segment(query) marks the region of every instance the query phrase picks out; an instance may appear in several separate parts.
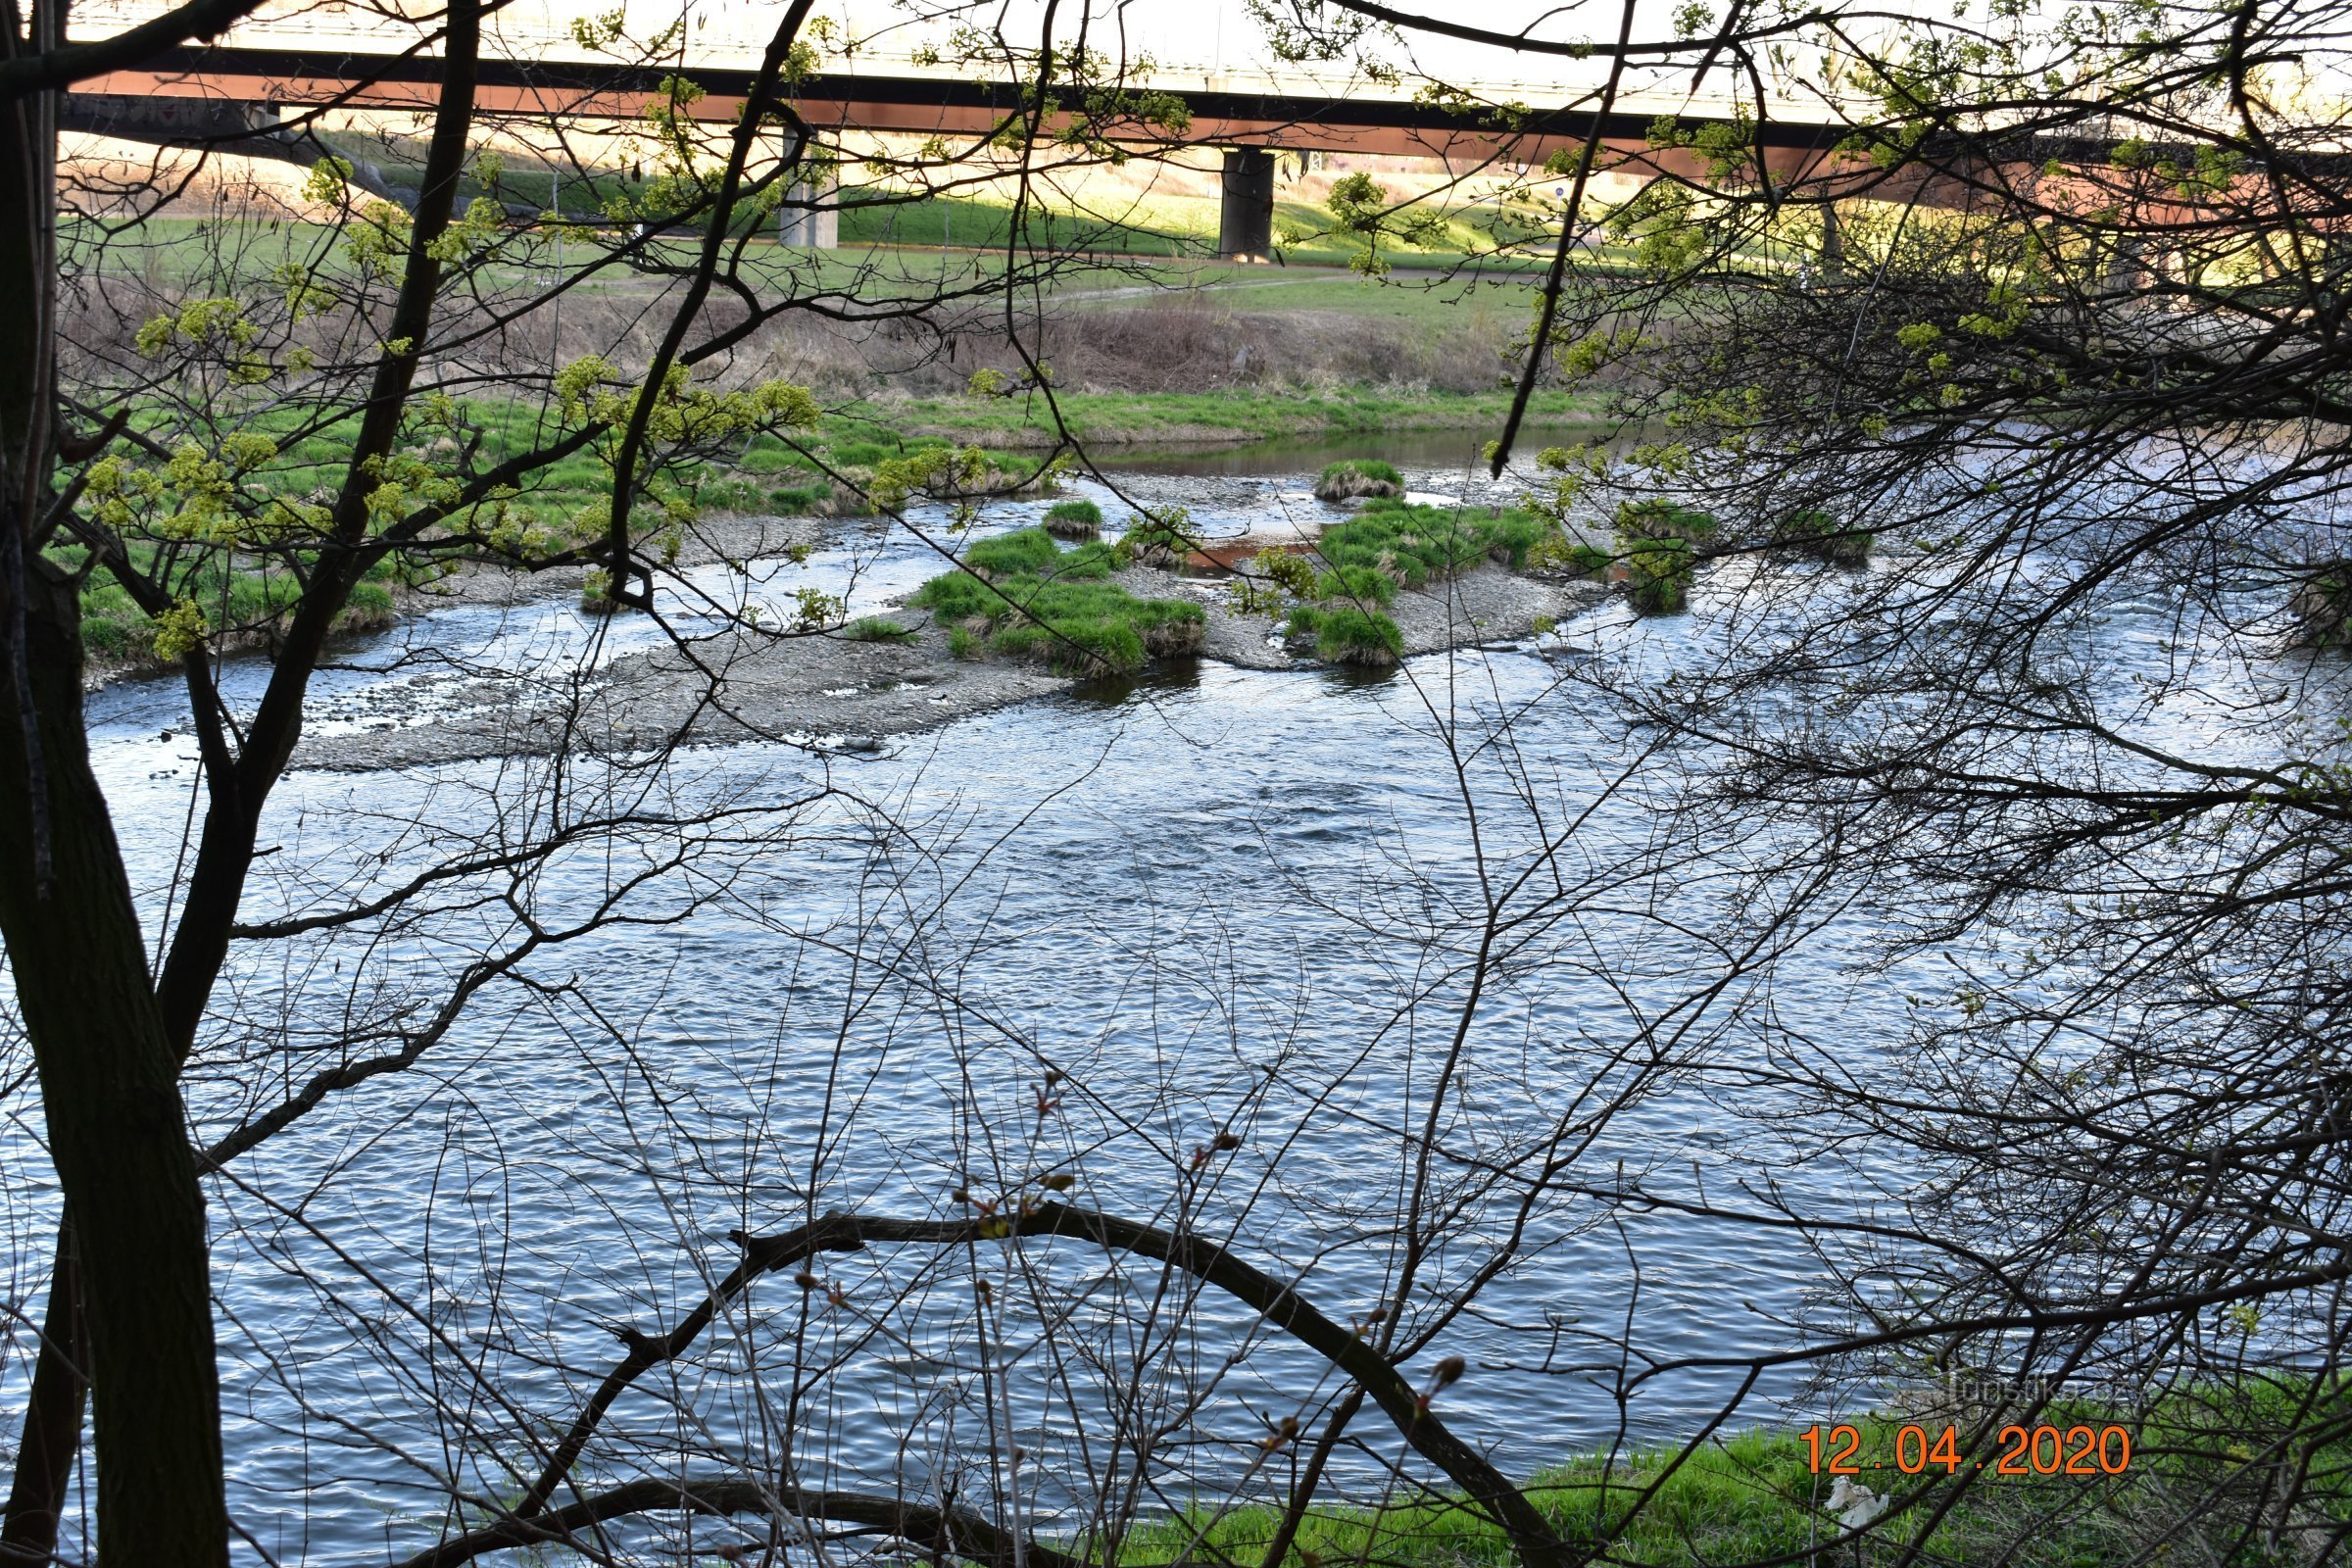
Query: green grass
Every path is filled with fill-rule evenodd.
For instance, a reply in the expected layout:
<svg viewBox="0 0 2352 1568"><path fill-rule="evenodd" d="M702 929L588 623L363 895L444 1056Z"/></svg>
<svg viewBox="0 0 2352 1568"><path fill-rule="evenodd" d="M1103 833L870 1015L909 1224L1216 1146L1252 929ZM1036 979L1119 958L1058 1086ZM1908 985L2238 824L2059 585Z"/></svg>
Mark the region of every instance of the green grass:
<svg viewBox="0 0 2352 1568"><path fill-rule="evenodd" d="M1312 635L1315 656L1324 662L1375 667L1393 666L1403 658L1402 633L1388 615L1353 605L1300 606L1292 611L1288 623L1288 635Z"/></svg>
<svg viewBox="0 0 2352 1568"><path fill-rule="evenodd" d="M1018 231L1022 245L1037 251L1179 259L1212 256L1218 236L1221 197L1155 192L1109 199L1094 211L1032 206ZM932 197L874 190L850 193L840 213L839 236L842 246L906 246L1003 249L1015 234L1012 206L984 196ZM1453 211L1445 226L1417 244L1384 236L1379 253L1393 267L1457 266L1474 257L1491 269L1536 273L1548 258L1534 252L1491 253L1497 242L1525 241L1552 231L1526 214L1480 206ZM1363 248L1349 237L1330 234L1331 213L1313 203L1277 201L1274 219L1276 251L1287 264L1348 268Z"/></svg>
<svg viewBox="0 0 2352 1568"><path fill-rule="evenodd" d="M1546 519L1518 511L1488 512L1435 507L1390 499L1373 499L1348 519L1325 529L1316 548L1334 569L1369 568L1413 587L1457 574L1488 558L1518 570L1526 566L1530 551L1557 532Z"/></svg>
<svg viewBox="0 0 2352 1568"><path fill-rule="evenodd" d="M1103 293L1103 304L1134 304L1139 280L1179 295L1193 291L1228 294L1235 308L1334 311L1424 319L1433 307L1458 318L1465 306L1526 314L1542 270L1514 257L1466 260L1460 251L1383 251L1396 270L1375 281L1349 269L1354 252L1344 246L1285 249L1281 265L1231 263L1214 257L1215 201L1170 198L1141 206L1133 220L1052 213L1033 222L1015 266L1030 271L1032 251L1056 258L1043 285L1053 296L1077 302ZM1009 207L981 200L941 198L904 204L853 203L842 214L838 248L815 250L756 241L742 253L744 270L764 293L859 290L890 294L985 285L1004 272ZM340 227L302 219L235 216L220 220L154 218L119 230L69 216L61 226L61 246L73 266L97 258L110 272L134 272L182 292L271 292L270 274L288 263L315 269L322 282L348 282L355 275ZM585 296L649 293L656 285L643 272L611 260L630 237L606 224L581 181L564 181L565 228L549 225L488 261L479 273L487 289L535 287L560 269ZM699 236L683 229L639 241L639 252L661 267L690 267L699 249ZM502 179L500 197L520 207L544 207L548 195L543 175ZM249 281L245 290L218 288L224 270ZM460 205L483 192L468 179Z"/></svg>
<svg viewBox="0 0 2352 1568"><path fill-rule="evenodd" d="M700 511L797 514L830 505L834 488L818 465L845 471L967 440L1018 446L1045 434L1036 413L1004 400L971 398L851 407L790 442L762 434L724 466L690 464L665 476L666 487ZM1503 399L1336 391L1298 396L1074 395L1062 400L1078 427L1106 439L1179 435L1234 438L1467 425L1500 417ZM257 393L249 408L219 410L220 427L253 430L280 443L279 456L248 477L270 493L302 497L340 483L358 428L357 416L270 402ZM214 551L183 554L169 582L174 596L195 599L213 627L265 631L292 605L297 589L291 574L267 563ZM558 544L600 529L610 502L610 472L592 453L573 453L529 475L506 504L512 523ZM560 427L538 400L476 398L461 405L469 439L479 433L476 466L491 466L554 440ZM102 573L83 590L85 645L95 656L140 662L152 647L153 625ZM1461 551L1405 548L1407 582L1425 581L1433 563L1472 559L1500 543L1515 565L1524 560L1523 523L1510 515L1463 525ZM1375 565L1401 531L1384 513L1371 509L1326 537L1326 558L1334 567ZM389 615L401 569L388 565L355 597L347 625L378 623ZM1016 451L987 451L988 463L1000 473L1025 472L1033 462ZM656 508L641 507L641 537L651 538L669 526ZM167 434L161 408L141 416L142 428ZM1092 503L1064 502L1054 512L1068 517ZM1558 413L1539 399L1538 416Z"/></svg>
<svg viewBox="0 0 2352 1568"><path fill-rule="evenodd" d="M758 436L726 466L695 462L663 473L662 488L702 513L806 514L830 503L835 492L819 462L839 471L952 445L938 435L902 436L863 415L830 418L793 443L768 435ZM283 563L210 546L162 546L133 537L133 556L173 597L194 600L213 631L230 633L230 643L250 643L282 622L300 595L299 584ZM322 413L256 397L251 407L217 409L218 428L264 434L279 445L278 456L244 476L250 491L304 498L340 485L360 427L357 414ZM610 469L593 453L572 453L531 473L502 505L517 539L557 546L602 530L611 505ZM561 434L560 426L535 399L471 399L461 404L466 441L479 436L473 462L486 468L540 448ZM91 575L82 592L84 647L92 656L136 665L151 662L155 626L122 588L103 572ZM392 588L404 580L404 567L387 562L356 590L340 623L348 628L383 624L393 613ZM143 410L133 424L175 445L182 438L204 439L168 423L168 410ZM672 526L658 505L642 504L635 514L640 538L651 542ZM1019 455L985 453L997 472L1026 474L1036 464ZM459 439L442 433L422 449L428 462L455 461Z"/></svg>
<svg viewBox="0 0 2352 1568"><path fill-rule="evenodd" d="M2120 1476L2004 1476L1967 1471L1972 1487L1935 1528L1918 1561L1952 1563L2007 1561L2019 1568L2090 1568L2125 1559L2227 1564L2230 1568L2300 1568L2312 1560L2294 1541L2241 1528L2266 1477L2250 1459L2229 1454L2228 1425L2204 1419L2191 1426L2141 1426L2130 1467ZM1582 1456L1530 1478L1528 1494L1571 1548L1639 1568L1767 1561L1831 1546L1843 1529L1825 1506L1834 1478L1812 1473L1802 1433L1751 1431L1703 1445L1678 1464L1680 1449L1656 1446ZM1502 1568L1517 1561L1503 1533L1482 1511L1443 1495L1375 1506L1334 1505L1309 1512L1285 1562L1293 1568ZM1124 1540L1121 1568L1162 1568L1190 1549L1190 1561L1254 1565L1263 1559L1281 1516L1273 1506L1255 1504L1149 1522ZM1869 1464L1857 1480L1880 1495L1902 1495L1945 1476L1939 1463L1913 1477L1890 1463L1901 1422L1871 1417L1854 1421ZM2311 1519L2322 1526L2352 1519L2351 1446L2339 1442L2319 1446L2309 1478ZM1874 1568L1895 1562L1927 1514L1916 1508L1888 1516L1870 1534L1815 1560L1841 1568ZM2237 1499L2185 1521L2173 1510L2208 1487ZM2080 1420L2097 1427L2114 1418L2086 1407L2051 1410L2041 1419L2062 1429ZM2153 1547L2156 1535L2173 1530L2171 1552ZM1940 1420L1920 1423L1933 1437L1943 1430Z"/></svg>
<svg viewBox="0 0 2352 1568"><path fill-rule="evenodd" d="M1365 497L1394 499L1402 495L1405 487L1401 473L1392 465L1375 460L1347 460L1324 466L1313 488L1313 494L1319 499L1336 502Z"/></svg>
<svg viewBox="0 0 2352 1568"><path fill-rule="evenodd" d="M960 657L1004 656L1037 658L1065 673L1081 675L1129 674L1141 670L1148 659L1197 653L1206 624L1201 608L1188 601L1139 599L1106 580L1122 560L1116 548L1096 542L1065 553L1041 526L976 542L965 552L964 568L932 578L907 603L931 611L938 622L951 628L951 650Z"/></svg>
<svg viewBox="0 0 2352 1568"><path fill-rule="evenodd" d="M837 467L859 466L872 466L884 461L905 456L908 448L902 442L863 439L856 434L836 439L828 444L824 454L830 463Z"/></svg>
<svg viewBox="0 0 2352 1568"><path fill-rule="evenodd" d="M1013 233L1013 209L1007 204L973 198L936 196L910 200L871 197L860 201L854 196L841 208L838 240L842 247L904 246L993 250L1004 248ZM1176 259L1206 256L1214 250L1213 216L1206 233L1167 223L1047 210L1033 213L1019 231L1025 248L1054 253L1090 253Z"/></svg>
<svg viewBox="0 0 2352 1568"><path fill-rule="evenodd" d="M1315 597L1325 601L1344 601L1385 608L1394 602L1396 585L1391 577L1369 566L1351 565L1321 573L1315 583Z"/></svg>
<svg viewBox="0 0 2352 1568"><path fill-rule="evenodd" d="M1091 500L1073 499L1059 502L1049 509L1044 517L1044 528L1057 537L1078 539L1089 538L1099 534L1102 520L1100 507Z"/></svg>
<svg viewBox="0 0 2352 1568"><path fill-rule="evenodd" d="M991 580L1020 576L1053 576L1068 581L1101 579L1115 568L1116 562L1107 546L1065 553L1042 527L1031 527L973 542L963 553L964 565Z"/></svg>
<svg viewBox="0 0 2352 1568"><path fill-rule="evenodd" d="M1382 481L1402 490L1404 483L1402 473L1392 465L1376 460L1349 460L1328 466L1323 470L1320 478L1327 482L1346 478L1351 475Z"/></svg>
<svg viewBox="0 0 2352 1568"><path fill-rule="evenodd" d="M915 628L904 625L887 617L869 615L855 620L842 629L841 636L850 641L904 644L915 642L920 634Z"/></svg>
<svg viewBox="0 0 2352 1568"><path fill-rule="evenodd" d="M1762 1560L1836 1536L1836 1523L1810 1507L1813 1477L1805 1473L1802 1447L1792 1439L1750 1434L1700 1450L1676 1471L1645 1509L1630 1507L1639 1492L1667 1469L1667 1451L1640 1450L1609 1463L1601 1456L1583 1458L1534 1477L1528 1491L1570 1546L1589 1550L1609 1538L1612 1562L1678 1564ZM1386 1507L1337 1507L1315 1510L1303 1521L1289 1563L1411 1568L1503 1567L1517 1560L1504 1534L1482 1512L1454 1499L1399 1501ZM1171 1563L1197 1534L1202 1537L1194 1560L1256 1564L1270 1544L1280 1515L1271 1507L1250 1505L1216 1515L1156 1521L1130 1537L1120 1559L1129 1568Z"/></svg>
<svg viewBox="0 0 2352 1568"><path fill-rule="evenodd" d="M192 601L203 613L208 628L239 646L278 628L301 597L301 585L282 564L214 552L172 570L167 578L175 597ZM138 666L153 663L157 626L115 579L101 572L88 577L80 595L82 643L86 653L110 662ZM388 623L395 608L390 585L401 576L398 567L384 563L354 587L336 624L341 631L365 629ZM155 546L135 542L128 547L133 560L151 572L157 568L159 552ZM78 565L82 552L73 549L57 552L62 563Z"/></svg>
<svg viewBox="0 0 2352 1568"><path fill-rule="evenodd" d="M1079 438L1105 444L1234 443L1273 440L1298 441L1409 430L1499 428L1511 401L1508 392L1460 394L1343 386L1330 389L1234 389L1212 393L1063 393L1055 398L1060 414ZM844 413L913 433L1009 446L1049 444L1056 436L1053 418L1042 400L936 397L856 405ZM1541 391L1530 401L1529 419L1539 424L1565 424L1594 417L1594 405L1571 393Z"/></svg>

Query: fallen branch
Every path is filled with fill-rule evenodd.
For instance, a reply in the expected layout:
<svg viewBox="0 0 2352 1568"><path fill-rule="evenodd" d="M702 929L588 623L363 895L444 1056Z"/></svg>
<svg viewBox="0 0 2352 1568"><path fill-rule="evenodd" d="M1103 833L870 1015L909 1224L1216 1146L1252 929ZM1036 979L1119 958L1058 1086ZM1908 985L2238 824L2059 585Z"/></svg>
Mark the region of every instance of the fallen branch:
<svg viewBox="0 0 2352 1568"><path fill-rule="evenodd" d="M892 1496L842 1492L790 1492L740 1479L646 1480L628 1483L527 1520L513 1514L408 1558L399 1568L456 1568L493 1551L541 1544L574 1545L577 1533L613 1520L652 1512L676 1510L701 1515L752 1514L856 1525L886 1533L942 1560L959 1559L1004 1568L1025 1560L1030 1568L1092 1568L1091 1564L1028 1541L1018 1544L981 1515L959 1508L930 1506Z"/></svg>
<svg viewBox="0 0 2352 1568"><path fill-rule="evenodd" d="M960 1246L997 1236L1057 1236L1091 1241L1108 1250L1135 1252L1178 1267L1253 1308L1263 1320L1311 1348L1362 1387L1413 1447L1502 1527L1528 1568L1563 1568L1576 1558L1530 1500L1478 1450L1450 1431L1408 1381L1353 1329L1330 1319L1290 1287L1211 1243L1087 1209L1049 1202L1004 1220L915 1220L835 1213L769 1238L733 1233L744 1257L667 1335L619 1331L628 1352L601 1383L512 1517L525 1522L545 1508L613 1401L645 1371L685 1351L716 1314L758 1276L789 1267L822 1251L854 1251L872 1244Z"/></svg>

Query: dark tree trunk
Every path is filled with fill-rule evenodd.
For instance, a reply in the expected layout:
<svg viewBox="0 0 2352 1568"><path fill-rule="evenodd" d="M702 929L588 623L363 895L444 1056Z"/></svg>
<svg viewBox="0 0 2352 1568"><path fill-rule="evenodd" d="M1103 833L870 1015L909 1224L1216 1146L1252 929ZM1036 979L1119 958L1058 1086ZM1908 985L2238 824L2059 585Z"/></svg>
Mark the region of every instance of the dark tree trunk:
<svg viewBox="0 0 2352 1568"><path fill-rule="evenodd" d="M204 1201L176 1083L178 1063L149 983L142 933L103 796L88 766L81 726L77 591L41 562L24 562L26 645L45 779L51 874L45 895L35 879L28 760L15 682L0 697L0 924L40 1080L52 1157L74 1217L96 1450L98 1539L105 1561L154 1568L219 1568L228 1557Z"/></svg>
<svg viewBox="0 0 2352 1568"><path fill-rule="evenodd" d="M79 1447L88 1386L84 1362L87 1350L81 1331L78 1273L74 1254L71 1225L61 1218L41 1341L19 1445L18 1460L0 1528L0 1568L48 1563L54 1555L74 1461Z"/></svg>
<svg viewBox="0 0 2352 1568"><path fill-rule="evenodd" d="M54 94L33 94L0 104L0 928L38 1074L52 1159L74 1223L73 1274L52 1317L70 1322L77 1296L97 1452L97 1543L108 1563L155 1568L222 1568L228 1556L204 1200L177 1087L177 1061L150 982L145 943L105 799L89 765L83 726L78 586L41 558L53 452ZM34 1403L45 1421L42 1473L29 1477L24 1532L55 1531L55 1497L39 1510L41 1480L71 1462L54 1441L81 1403L72 1366L55 1366ZM63 42L63 18L52 5L34 17L33 47Z"/></svg>

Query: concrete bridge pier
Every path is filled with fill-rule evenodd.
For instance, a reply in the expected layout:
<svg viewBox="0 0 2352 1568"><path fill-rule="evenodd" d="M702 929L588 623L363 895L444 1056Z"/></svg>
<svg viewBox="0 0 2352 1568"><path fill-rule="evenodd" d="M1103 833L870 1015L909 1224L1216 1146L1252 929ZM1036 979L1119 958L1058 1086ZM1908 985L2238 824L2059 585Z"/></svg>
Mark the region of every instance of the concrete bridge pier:
<svg viewBox="0 0 2352 1568"><path fill-rule="evenodd" d="M1271 260L1275 180L1275 154L1271 148L1244 147L1224 151L1218 254L1223 259L1262 263Z"/></svg>
<svg viewBox="0 0 2352 1568"><path fill-rule="evenodd" d="M778 241L787 246L823 249L837 249L839 241L839 211L836 197L837 187L831 179L816 183L796 179L789 187L779 213Z"/></svg>

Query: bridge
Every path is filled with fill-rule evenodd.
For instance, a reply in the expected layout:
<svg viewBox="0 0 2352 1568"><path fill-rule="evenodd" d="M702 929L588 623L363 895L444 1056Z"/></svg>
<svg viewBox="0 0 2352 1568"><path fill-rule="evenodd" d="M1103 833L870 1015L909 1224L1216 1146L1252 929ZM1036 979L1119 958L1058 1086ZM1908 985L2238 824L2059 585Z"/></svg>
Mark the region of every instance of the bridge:
<svg viewBox="0 0 2352 1568"><path fill-rule="evenodd" d="M1533 164L1600 136L1599 166L1619 172L1698 173L1702 166L1689 150L1651 147L1648 134L1661 108L1638 104L1604 116L1589 110L1468 108L1286 83L1167 89L1185 101L1192 120L1180 138L1139 125L1121 135L1138 143L1223 148L1219 254L1261 259L1271 251L1276 153L1285 149L1444 159L1452 167L1502 160ZM312 159L322 150L316 141L288 135L288 118L318 110L430 111L438 102L443 65L436 56L275 47L205 46L171 49L139 67L84 79L67 97L65 127L126 139ZM811 129L984 139L1024 108L1015 84L930 74L825 71L794 83L787 100ZM663 71L586 60L487 58L480 61L476 101L484 115L632 122L662 89ZM1840 127L1772 121L1760 128L1765 163L1777 183L1815 175L1832 160ZM732 123L753 91L756 73L738 65L683 72L707 94L685 110L700 120ZM1683 117L1686 129L1731 122L1718 117ZM822 242L814 228L803 228L802 242Z"/></svg>
<svg viewBox="0 0 2352 1568"><path fill-rule="evenodd" d="M1706 177L1706 162L1692 148L1652 146L1650 130L1662 113L1692 134L1735 124L1775 187L1821 206L1831 266L1838 246L1835 198L1862 195L1953 209L1974 206L1990 186L2056 167L2091 176L2069 204L2095 211L2117 200L2105 181L2116 144L2098 139L2020 138L2013 147L1974 146L1961 170L1915 165L1891 175L1838 150L1847 125L1781 119L1752 123L1699 112L1682 95L1627 94L1615 111L1524 107L1501 94L1539 95L1529 84L1486 84L1481 103L1399 97L1295 77L1162 73L1148 84L1184 100L1192 118L1180 137L1138 122L1108 134L1140 144L1222 149L1219 255L1262 260L1272 252L1276 154L1283 149L1441 159L1455 169L1498 162L1531 165L1597 139L1596 169L1622 175ZM319 110L429 111L438 104L444 66L434 54L321 47L316 30L283 44L239 42L167 50L134 69L89 77L68 94L64 126L116 137L313 161L327 149L297 130ZM786 100L818 134L860 131L983 140L1024 110L1019 85L881 59L882 70L821 70L792 84ZM484 116L620 122L638 121L648 101L663 96L664 70L594 59L567 39L503 47L478 62L476 101ZM753 91L757 74L721 43L714 63L685 72L706 94L683 111L707 122L733 122ZM805 192L785 210L787 242L829 245L833 214ZM2296 153L2290 172L2299 182L2352 180L2352 152ZM2160 198L2134 201L2135 222L2189 228L2210 220L2210 212ZM2232 182L2231 201L2257 191L2268 172L2251 166Z"/></svg>

